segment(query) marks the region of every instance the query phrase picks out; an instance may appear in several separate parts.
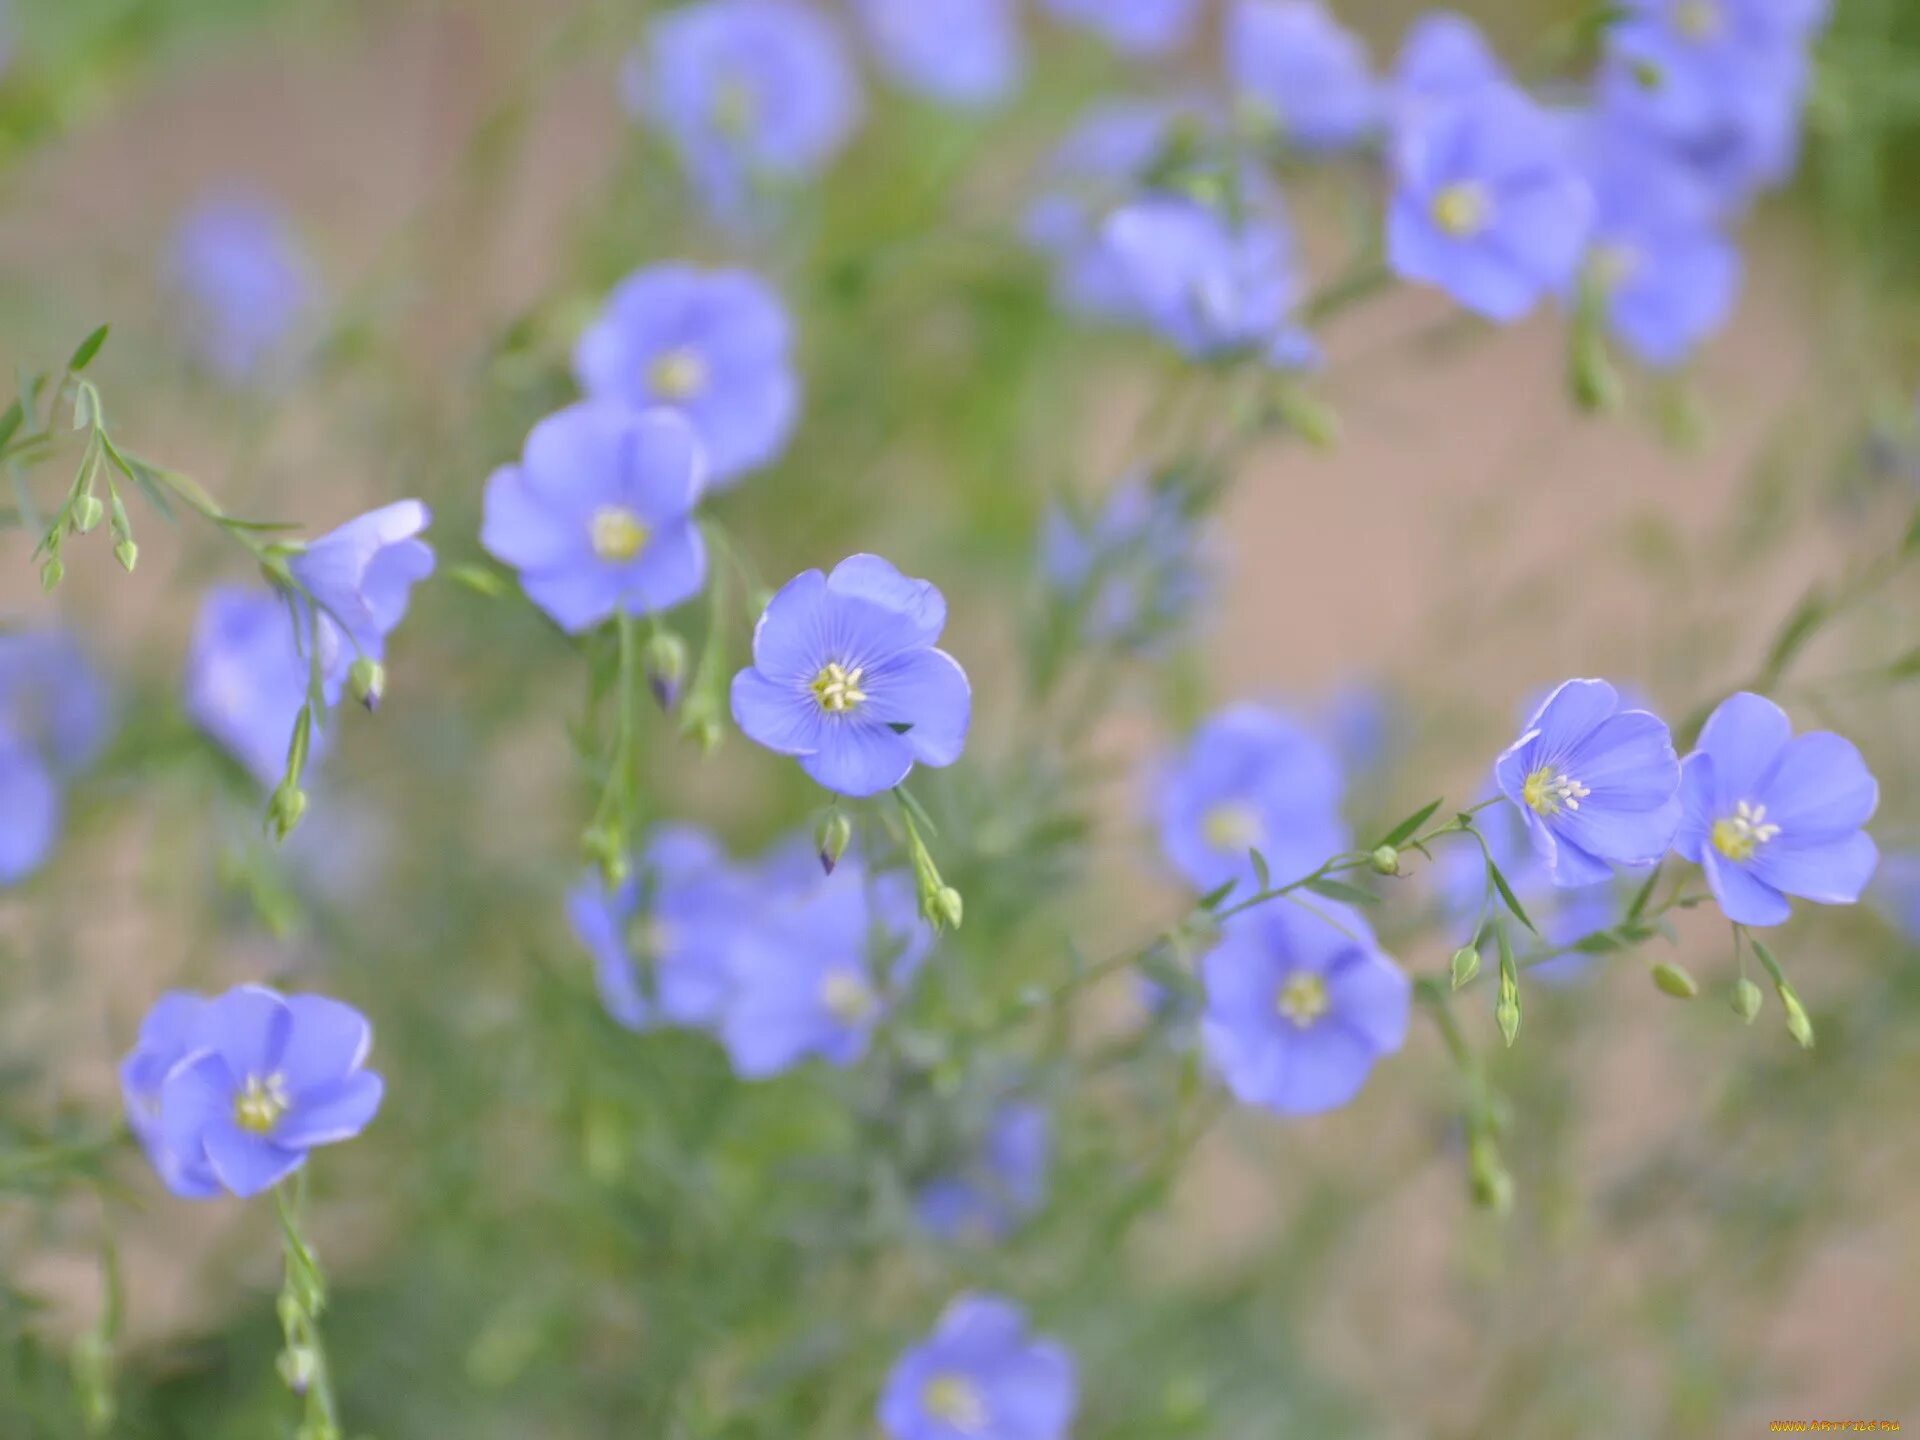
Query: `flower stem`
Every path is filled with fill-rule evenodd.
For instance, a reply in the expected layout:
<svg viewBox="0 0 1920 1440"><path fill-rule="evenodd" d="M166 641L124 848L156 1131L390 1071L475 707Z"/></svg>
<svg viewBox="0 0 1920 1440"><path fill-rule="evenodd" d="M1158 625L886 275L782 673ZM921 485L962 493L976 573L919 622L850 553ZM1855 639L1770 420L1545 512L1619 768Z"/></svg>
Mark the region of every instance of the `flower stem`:
<svg viewBox="0 0 1920 1440"><path fill-rule="evenodd" d="M304 1412L295 1440L341 1440L329 1363L318 1323L326 1305L326 1283L319 1261L304 1236L301 1219L304 1197L304 1176L275 1188L274 1195L284 1241L285 1276L277 1307L286 1343L278 1366L291 1391L304 1399Z"/></svg>

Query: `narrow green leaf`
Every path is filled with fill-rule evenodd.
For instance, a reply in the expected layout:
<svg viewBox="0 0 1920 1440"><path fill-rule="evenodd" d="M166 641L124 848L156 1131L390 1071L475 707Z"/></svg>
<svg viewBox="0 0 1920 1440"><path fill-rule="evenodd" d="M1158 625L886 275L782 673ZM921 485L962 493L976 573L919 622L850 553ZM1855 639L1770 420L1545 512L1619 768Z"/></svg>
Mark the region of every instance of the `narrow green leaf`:
<svg viewBox="0 0 1920 1440"><path fill-rule="evenodd" d="M1398 847L1418 832L1444 804L1443 797L1432 802L1403 820L1378 842L1375 848L1382 846Z"/></svg>
<svg viewBox="0 0 1920 1440"><path fill-rule="evenodd" d="M903 786L896 786L895 793L912 820L917 824L925 836L932 838L938 838L938 828L919 801Z"/></svg>
<svg viewBox="0 0 1920 1440"><path fill-rule="evenodd" d="M66 366L69 373L77 374L85 369L98 353L108 337L110 326L103 323L87 336L74 351Z"/></svg>
<svg viewBox="0 0 1920 1440"><path fill-rule="evenodd" d="M1489 855L1486 859L1486 866L1488 873L1507 908L1530 931L1538 935L1537 928L1527 914L1505 877Z"/></svg>
<svg viewBox="0 0 1920 1440"><path fill-rule="evenodd" d="M1379 897L1367 889L1328 877L1322 877L1308 883L1306 888L1327 898L1358 905L1376 905L1380 903Z"/></svg>
<svg viewBox="0 0 1920 1440"><path fill-rule="evenodd" d="M1235 880L1230 880L1201 896L1197 904L1197 908L1210 912L1217 909L1236 888L1239 882Z"/></svg>
<svg viewBox="0 0 1920 1440"><path fill-rule="evenodd" d="M1270 888L1271 880L1270 866L1263 854L1257 849L1250 849L1249 854L1255 875L1257 892L1264 893Z"/></svg>
<svg viewBox="0 0 1920 1440"><path fill-rule="evenodd" d="M0 447L4 447L19 427L23 419L23 411L19 400L15 399L8 407L4 414L0 414Z"/></svg>

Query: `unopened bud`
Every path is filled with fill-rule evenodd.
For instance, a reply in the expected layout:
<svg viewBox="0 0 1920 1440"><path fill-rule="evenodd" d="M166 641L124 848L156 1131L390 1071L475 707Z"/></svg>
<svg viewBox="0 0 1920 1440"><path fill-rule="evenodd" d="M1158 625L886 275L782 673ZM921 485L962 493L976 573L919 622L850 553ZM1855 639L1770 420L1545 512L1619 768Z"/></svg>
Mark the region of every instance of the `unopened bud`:
<svg viewBox="0 0 1920 1440"><path fill-rule="evenodd" d="M74 505L71 516L71 525L76 534L86 534L93 530L105 516L105 506L95 495L90 493L81 495Z"/></svg>
<svg viewBox="0 0 1920 1440"><path fill-rule="evenodd" d="M115 547L114 553L124 570L130 574L135 570L138 554L137 544L131 539L123 539Z"/></svg>
<svg viewBox="0 0 1920 1440"><path fill-rule="evenodd" d="M350 692L370 712L377 711L384 694L386 672L382 664L362 655L354 661L349 671L348 681Z"/></svg>
<svg viewBox="0 0 1920 1440"><path fill-rule="evenodd" d="M1776 987L1778 995L1786 1012L1786 1023L1790 1034L1803 1048L1812 1049L1815 1042L1813 1027L1801 1001L1790 985L1782 984Z"/></svg>
<svg viewBox="0 0 1920 1440"><path fill-rule="evenodd" d="M594 826L582 835L582 848L588 860L597 866L601 873L604 884L610 889L623 885L630 873L630 863L625 846L620 836L607 826Z"/></svg>
<svg viewBox="0 0 1920 1440"><path fill-rule="evenodd" d="M1475 1204L1496 1214L1504 1214L1511 1209L1513 1198L1513 1182L1492 1139L1483 1135L1472 1140L1469 1153L1469 1173L1471 1194Z"/></svg>
<svg viewBox="0 0 1920 1440"><path fill-rule="evenodd" d="M646 649L643 664L649 688L663 710L671 711L678 704L687 666L686 646L679 636L668 631L661 631L653 636Z"/></svg>
<svg viewBox="0 0 1920 1440"><path fill-rule="evenodd" d="M1759 986L1749 979L1743 976L1738 979L1730 995L1730 1003L1734 1013L1747 1023L1753 1022L1763 1005L1764 996Z"/></svg>
<svg viewBox="0 0 1920 1440"><path fill-rule="evenodd" d="M931 907L933 913L931 917L937 927L950 931L956 931L961 927L964 910L963 899L959 891L950 886L943 886L933 897Z"/></svg>
<svg viewBox="0 0 1920 1440"><path fill-rule="evenodd" d="M277 1368L284 1382L294 1395L305 1397L318 1373L317 1357L311 1347L301 1345L290 1347L281 1353L277 1362Z"/></svg>
<svg viewBox="0 0 1920 1440"><path fill-rule="evenodd" d="M278 841L283 841L297 827L307 808L308 799L305 791L297 785L284 782L274 791L268 810L268 822Z"/></svg>
<svg viewBox="0 0 1920 1440"><path fill-rule="evenodd" d="M816 848L824 873L831 875L849 847L853 835L851 819L836 807L824 816L816 830Z"/></svg>
<svg viewBox="0 0 1920 1440"><path fill-rule="evenodd" d="M1481 959L1478 949L1472 946L1464 946L1454 952L1450 964L1452 989L1458 990L1472 981L1479 972Z"/></svg>
<svg viewBox="0 0 1920 1440"><path fill-rule="evenodd" d="M1656 987L1663 993L1674 998L1688 1000L1696 998L1699 992L1697 983L1688 971L1678 965L1667 963L1659 963L1652 968L1651 976Z"/></svg>
<svg viewBox="0 0 1920 1440"><path fill-rule="evenodd" d="M50 594L57 588L64 578L64 564L56 557L51 557L44 564L41 571L41 584L44 593Z"/></svg>
<svg viewBox="0 0 1920 1440"><path fill-rule="evenodd" d="M1369 858L1369 863L1374 871L1383 876L1394 876L1400 873L1400 859L1398 850L1392 845L1381 845L1373 851Z"/></svg>
<svg viewBox="0 0 1920 1440"><path fill-rule="evenodd" d="M1507 1046L1511 1047L1515 1040L1520 1026L1521 1012L1517 1001L1510 999L1503 999L1496 1008L1496 1019Z"/></svg>

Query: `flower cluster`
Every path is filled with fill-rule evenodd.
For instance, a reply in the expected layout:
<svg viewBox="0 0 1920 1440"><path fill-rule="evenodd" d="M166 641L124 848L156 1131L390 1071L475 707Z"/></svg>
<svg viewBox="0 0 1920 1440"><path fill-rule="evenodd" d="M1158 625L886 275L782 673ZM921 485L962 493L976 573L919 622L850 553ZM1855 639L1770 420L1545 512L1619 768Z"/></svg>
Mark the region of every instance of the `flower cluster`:
<svg viewBox="0 0 1920 1440"><path fill-rule="evenodd" d="M107 740L111 726L108 695L94 668L72 638L60 631L0 632L0 886L17 884L42 866L59 836L63 811L62 780L91 763Z"/></svg>

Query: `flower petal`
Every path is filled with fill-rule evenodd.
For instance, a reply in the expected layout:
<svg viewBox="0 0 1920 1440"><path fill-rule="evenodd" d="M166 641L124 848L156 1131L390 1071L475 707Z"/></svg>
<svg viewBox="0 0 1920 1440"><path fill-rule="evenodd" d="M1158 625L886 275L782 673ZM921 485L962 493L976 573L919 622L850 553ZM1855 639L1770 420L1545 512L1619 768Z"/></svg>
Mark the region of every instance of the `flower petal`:
<svg viewBox="0 0 1920 1440"><path fill-rule="evenodd" d="M0 736L0 886L19 882L39 868L51 850L59 830L62 806L60 792L52 777L33 752Z"/></svg>
<svg viewBox="0 0 1920 1440"><path fill-rule="evenodd" d="M643 518L655 523L684 517L695 506L705 488L709 468L705 449L692 424L679 412L655 408L632 417L627 438L628 450L620 488L625 499Z"/></svg>
<svg viewBox="0 0 1920 1440"><path fill-rule="evenodd" d="M235 1195L244 1198L262 1193L299 1169L306 1159L305 1151L284 1148L262 1137L240 1129L230 1121L209 1127L205 1137L207 1160L222 1184Z"/></svg>
<svg viewBox="0 0 1920 1440"><path fill-rule="evenodd" d="M1331 1020L1360 1036L1379 1055L1394 1053L1403 1045L1410 1023L1412 986L1406 974L1389 958L1378 952L1356 948L1327 974Z"/></svg>
<svg viewBox="0 0 1920 1440"><path fill-rule="evenodd" d="M665 611L697 595L705 584L707 573L706 542L699 526L686 518L657 531L634 560L623 568L623 604L628 613L649 614Z"/></svg>
<svg viewBox="0 0 1920 1440"><path fill-rule="evenodd" d="M1682 780L1679 796L1682 809L1682 819L1675 836L1674 849L1682 858L1697 864L1702 863L1704 851L1710 840L1712 826L1716 818L1715 807L1717 791L1713 757L1697 750L1686 758L1682 768Z"/></svg>
<svg viewBox="0 0 1920 1440"><path fill-rule="evenodd" d="M1789 831L1759 847L1749 865L1754 876L1762 883L1780 892L1824 904L1849 904L1857 902L1875 872L1879 857L1876 843L1864 831L1855 830L1837 839L1819 838L1801 842Z"/></svg>
<svg viewBox="0 0 1920 1440"><path fill-rule="evenodd" d="M291 1014L291 1027L277 1068L296 1100L308 1089L337 1082L362 1067L372 1044L372 1029L365 1016L348 1004L319 995L299 995L286 998L286 1005Z"/></svg>
<svg viewBox="0 0 1920 1440"><path fill-rule="evenodd" d="M953 764L962 754L970 725L971 696L968 678L957 661L940 649L912 650L881 664L863 681L869 697L863 713L890 726L900 724L912 726L903 734L916 760L937 767Z"/></svg>
<svg viewBox="0 0 1920 1440"><path fill-rule="evenodd" d="M828 581L824 573L816 569L800 573L774 594L756 625L753 641L754 665L767 679L780 682L809 683L831 657L825 653L824 618Z"/></svg>
<svg viewBox="0 0 1920 1440"><path fill-rule="evenodd" d="M742 669L734 678L731 694L733 716L742 731L755 742L780 754L800 756L815 754L823 747L828 718L812 695L800 686L775 682L756 669Z"/></svg>
<svg viewBox="0 0 1920 1440"><path fill-rule="evenodd" d="M612 615L620 599L623 587L621 570L590 560L548 572L522 574L521 583L527 597L567 633L576 634L592 629Z"/></svg>
<svg viewBox="0 0 1920 1440"><path fill-rule="evenodd" d="M1572 679L1561 684L1544 701L1525 729L1538 733L1528 760L1535 765L1560 761L1570 754L1620 708L1616 688L1602 679Z"/></svg>
<svg viewBox="0 0 1920 1440"><path fill-rule="evenodd" d="M1713 757L1716 787L1715 812L1729 810L1740 800L1755 800L1760 786L1792 737L1792 723L1779 705L1759 695L1743 691L1728 698L1716 708L1703 727L1696 749Z"/></svg>
<svg viewBox="0 0 1920 1440"><path fill-rule="evenodd" d="M279 1146L300 1149L347 1140L360 1133L380 1109L384 1094L384 1082L379 1075L362 1070L314 1089L296 1093L293 1104L275 1128L272 1141Z"/></svg>
<svg viewBox="0 0 1920 1440"><path fill-rule="evenodd" d="M1709 846L1705 851L1701 862L1710 887L1726 916L1737 924L1760 927L1783 924L1791 917L1791 906L1783 894L1760 879L1747 867L1728 860Z"/></svg>
<svg viewBox="0 0 1920 1440"><path fill-rule="evenodd" d="M195 1045L217 1051L236 1080L270 1075L279 1068L292 1025L292 1015L284 999L276 992L261 986L239 986L210 1001L202 1015Z"/></svg>
<svg viewBox="0 0 1920 1440"><path fill-rule="evenodd" d="M1839 836L1858 830L1872 818L1878 804L1879 788L1855 744L1832 732L1812 732L1790 741L1780 753L1771 775L1765 780L1757 797L1766 805L1767 820L1781 826L1783 839Z"/></svg>
<svg viewBox="0 0 1920 1440"><path fill-rule="evenodd" d="M837 565L828 579L828 587L834 594L865 600L884 609L900 613L910 619L918 643L929 646L937 642L946 623L947 609L943 593L930 582L907 577L883 557L862 553L847 558Z"/></svg>
<svg viewBox="0 0 1920 1440"><path fill-rule="evenodd" d="M817 783L840 794L857 798L879 794L901 783L914 766L914 751L907 739L880 723L856 719L829 721L821 727L817 751L800 757L802 767Z"/></svg>

